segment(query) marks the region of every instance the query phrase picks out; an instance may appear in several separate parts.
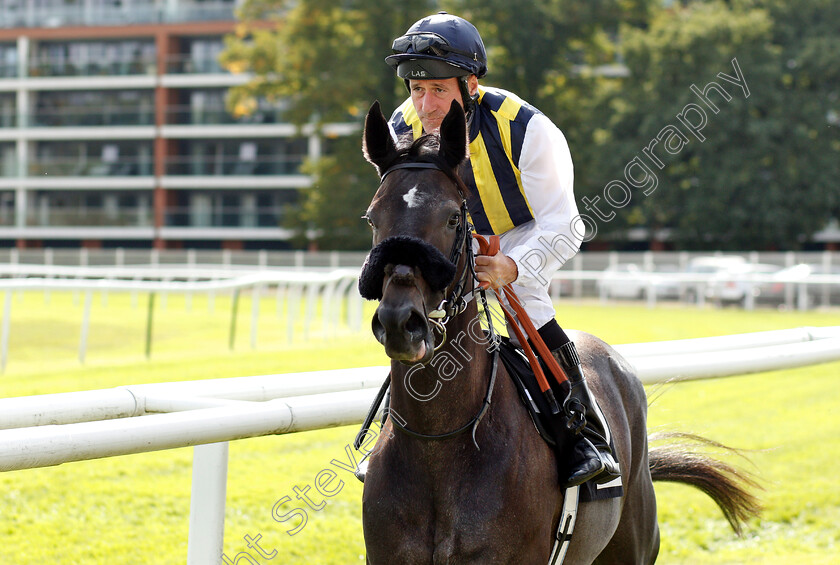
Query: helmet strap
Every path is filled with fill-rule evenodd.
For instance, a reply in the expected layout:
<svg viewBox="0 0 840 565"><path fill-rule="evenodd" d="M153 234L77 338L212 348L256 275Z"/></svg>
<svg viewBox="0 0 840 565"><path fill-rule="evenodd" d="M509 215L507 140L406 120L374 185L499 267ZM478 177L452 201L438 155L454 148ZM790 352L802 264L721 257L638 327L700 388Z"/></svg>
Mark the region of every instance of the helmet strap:
<svg viewBox="0 0 840 565"><path fill-rule="evenodd" d="M478 98L478 92L474 95L470 95L469 90L469 82L468 84L469 75L458 78L458 82L462 97L463 104L467 118L470 118L475 107L475 104Z"/></svg>

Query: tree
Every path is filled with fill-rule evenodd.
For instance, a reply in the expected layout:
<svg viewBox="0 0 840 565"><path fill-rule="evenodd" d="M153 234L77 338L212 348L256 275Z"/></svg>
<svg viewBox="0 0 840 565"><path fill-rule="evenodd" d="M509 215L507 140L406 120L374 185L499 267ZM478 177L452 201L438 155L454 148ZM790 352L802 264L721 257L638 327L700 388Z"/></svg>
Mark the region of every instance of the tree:
<svg viewBox="0 0 840 565"><path fill-rule="evenodd" d="M657 2L653 0L591 0L534 0L527 2L511 2L507 0L455 0L450 2L455 12L471 21L481 32L488 50L489 66L488 82L512 91L542 109L551 98L552 90L545 90L555 77L574 77L581 65L593 66L612 63L616 60L614 39L621 21L628 25L644 25Z"/></svg>
<svg viewBox="0 0 840 565"><path fill-rule="evenodd" d="M631 73L622 90L609 96L610 120L604 129L606 138L599 149L604 158L600 182L588 188L587 198L607 199L611 181L619 180L632 189L631 203L617 212L615 221L601 222L605 230L642 226L652 230L671 228L676 247L713 249L798 248L838 212L840 151L837 124L840 52L834 29L840 28L840 12L835 2L802 0L758 0L739 2L696 2L657 15L648 30L629 30L623 34L624 56ZM659 184L647 197L625 178L624 169L635 157L647 164ZM660 156L661 167L643 153L668 125L680 129L686 140L674 136L674 147L682 145L674 155L662 151L662 142L652 150ZM704 115L689 106L693 104L705 114L706 124L695 136L678 116L700 124ZM729 100L713 87L704 99L691 89L693 85L702 92L713 80L728 94ZM738 65L747 90L721 78L720 73L736 77ZM613 200L620 202L623 192L613 184Z"/></svg>
<svg viewBox="0 0 840 565"><path fill-rule="evenodd" d="M229 70L254 73L254 79L229 91L228 105L236 113L247 113L256 108L258 99L283 100L288 104L287 118L297 126L311 125L319 129L330 123L360 123L370 104L378 98L386 108L394 108L405 96L405 91L383 59L390 54L390 43L420 17L434 11L436 1L405 2L393 0L248 0L241 7L236 34L227 38L222 62ZM370 233L366 223L360 219L377 187L375 170L362 158L360 134L327 139L325 156L317 162L306 163L305 170L315 179L312 187L302 190L299 203L288 210L286 226L296 230L298 243L308 242L328 249L363 249L370 246Z"/></svg>

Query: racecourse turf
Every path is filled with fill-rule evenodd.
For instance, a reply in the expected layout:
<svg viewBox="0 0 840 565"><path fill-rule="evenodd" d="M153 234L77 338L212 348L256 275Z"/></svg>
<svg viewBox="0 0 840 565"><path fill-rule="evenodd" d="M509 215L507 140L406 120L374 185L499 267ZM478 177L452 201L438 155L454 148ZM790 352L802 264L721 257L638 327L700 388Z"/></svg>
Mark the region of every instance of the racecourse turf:
<svg viewBox="0 0 840 565"><path fill-rule="evenodd" d="M661 564L835 564L840 547L840 479L836 467L840 450L840 362L802 369L650 387L650 429L694 432L746 451L747 460L729 455L726 459L752 472L764 487L760 495L765 511L740 538L733 535L719 511L705 496L683 485L656 485L662 536ZM368 305L359 334L344 327L325 331L316 312L304 341L304 313L298 312L294 337L289 341L286 311L267 298L260 303L256 349L250 346L251 304L247 296L239 306L235 344L230 350L231 297L170 296L155 303L151 359L144 357L148 297L115 294L94 297L85 363L77 360L84 295L31 293L16 295L12 301L8 362L0 379L0 397L95 389L129 384L252 375L387 364L383 352L366 330L371 310ZM0 474L0 562L10 564L182 564L186 562L192 450L187 448ZM337 564L365 563L360 516L361 486L349 473L339 470L331 488L341 490L328 498L317 494L313 483L323 469L336 469L331 460L347 460L345 448L355 436L356 426L232 442L230 452L224 551L230 563ZM578 303L567 301L559 304L558 317L563 326L591 331L612 344L719 335L774 329L840 324L840 311L788 312L703 308L664 304L652 310L632 303ZM307 508L305 525L298 514L281 522L295 504L276 505L287 496L292 500L306 486L317 509Z"/></svg>

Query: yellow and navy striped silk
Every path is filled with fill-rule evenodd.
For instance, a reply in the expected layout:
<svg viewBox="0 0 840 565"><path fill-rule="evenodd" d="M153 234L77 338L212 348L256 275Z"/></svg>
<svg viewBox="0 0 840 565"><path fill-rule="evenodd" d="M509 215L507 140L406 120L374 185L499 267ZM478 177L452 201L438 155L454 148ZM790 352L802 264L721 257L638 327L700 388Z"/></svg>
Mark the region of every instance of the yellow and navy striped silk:
<svg viewBox="0 0 840 565"><path fill-rule="evenodd" d="M423 132L423 127L415 108L410 97L396 110L392 122L398 115L401 123L398 127L395 123L395 130L398 135L405 135L410 128L414 139L419 138Z"/></svg>
<svg viewBox="0 0 840 565"><path fill-rule="evenodd" d="M487 234L500 234L533 219L534 215L523 189L519 167L519 160L528 122L539 111L509 93L480 87L478 100L470 131L470 165L462 167L460 172L465 184L472 190L468 202L470 215L478 233ZM395 111L391 123L398 135L412 134L415 139L422 134L422 126L410 98Z"/></svg>

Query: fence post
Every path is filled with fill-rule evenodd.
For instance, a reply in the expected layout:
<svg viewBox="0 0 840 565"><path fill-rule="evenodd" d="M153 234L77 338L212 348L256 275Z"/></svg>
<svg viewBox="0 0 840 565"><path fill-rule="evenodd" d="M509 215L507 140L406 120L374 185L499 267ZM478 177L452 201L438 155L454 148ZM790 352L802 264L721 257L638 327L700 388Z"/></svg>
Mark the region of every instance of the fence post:
<svg viewBox="0 0 840 565"><path fill-rule="evenodd" d="M302 283L291 283L290 281L287 294L287 339L288 343L292 343L294 336L294 328L296 319L300 312L301 304L300 304L302 292Z"/></svg>
<svg viewBox="0 0 840 565"><path fill-rule="evenodd" d="M823 272L827 275L831 273L831 251L825 250L822 255L822 260ZM822 295L821 303L823 307L828 307L830 302L830 285L822 285L821 291Z"/></svg>
<svg viewBox="0 0 840 565"><path fill-rule="evenodd" d="M286 283L278 282L276 290L275 301L276 299L276 315L278 319L282 319L283 313L285 294L286 296Z"/></svg>
<svg viewBox="0 0 840 565"><path fill-rule="evenodd" d="M331 337L328 330L332 313L333 296L335 291L335 287L338 281L334 281L325 283L321 297L322 319L322 329L325 338Z"/></svg>
<svg viewBox="0 0 840 565"><path fill-rule="evenodd" d="M364 300L358 291L358 287L352 284L348 287L347 294L348 306L347 313L348 317L347 322L352 331L358 332L361 331L362 321L362 316Z"/></svg>
<svg viewBox="0 0 840 565"><path fill-rule="evenodd" d="M797 283L797 309L801 311L807 310L809 305L807 286L805 283Z"/></svg>
<svg viewBox="0 0 840 565"><path fill-rule="evenodd" d="M44 262L45 266L52 266L54 262L54 253L52 248L46 248L44 254ZM45 304L49 304L51 295L49 290L45 288L44 294ZM47 275L45 278L48 280L53 279L52 275Z"/></svg>
<svg viewBox="0 0 840 565"><path fill-rule="evenodd" d="M655 285L652 277L648 277L646 288L646 304L649 309L655 308L657 298Z"/></svg>
<svg viewBox="0 0 840 565"><path fill-rule="evenodd" d="M257 340L258 320L263 283L259 283L252 286L252 311L251 322L250 343L252 349L256 349Z"/></svg>
<svg viewBox="0 0 840 565"><path fill-rule="evenodd" d="M746 287L744 301L744 308L749 311L755 310L755 286L753 282L750 281L746 283Z"/></svg>
<svg viewBox="0 0 840 565"><path fill-rule="evenodd" d="M79 349L79 359L80 363L84 363L85 359L89 326L90 314L92 304L93 292L92 290L88 290L86 294L84 308Z"/></svg>
<svg viewBox="0 0 840 565"><path fill-rule="evenodd" d="M12 303L13 289L8 289L5 294L5 298L4 311L2 325L2 359L0 359L0 371L4 372L8 357L8 350L10 327L10 315Z"/></svg>
<svg viewBox="0 0 840 565"><path fill-rule="evenodd" d="M651 251L645 251L643 254L643 270L649 272L653 272L655 268L653 252Z"/></svg>
<svg viewBox="0 0 840 565"><path fill-rule="evenodd" d="M196 251L193 247L187 250L187 264L191 271L196 268ZM191 290L186 293L185 302L185 307L187 312L192 312L192 300L193 294ZM187 278L187 282L192 282L196 279L191 278Z"/></svg>
<svg viewBox="0 0 840 565"><path fill-rule="evenodd" d="M153 318L155 298L155 293L151 291L149 298L147 316L146 338L145 347L145 355L148 360L150 358L152 342L153 328Z"/></svg>
<svg viewBox="0 0 840 565"><path fill-rule="evenodd" d="M317 306L319 282L310 281L305 284L306 288L305 304L304 325L303 334L305 340L308 340L311 322L314 316Z"/></svg>
<svg viewBox="0 0 840 565"><path fill-rule="evenodd" d="M790 283L785 283L785 305L788 311L793 310L794 304L794 299L795 287ZM785 252L785 267L789 268L793 266L795 262L795 256L793 252Z"/></svg>
<svg viewBox="0 0 840 565"><path fill-rule="evenodd" d="M194 446L189 532L187 565L219 565L222 561L228 456L228 442Z"/></svg>
<svg viewBox="0 0 840 565"><path fill-rule="evenodd" d="M238 310L238 306L240 294L240 289L238 288L234 290L232 301L233 299L232 307L230 328L229 337L229 349L233 350L234 346L236 329L236 325Z"/></svg>

